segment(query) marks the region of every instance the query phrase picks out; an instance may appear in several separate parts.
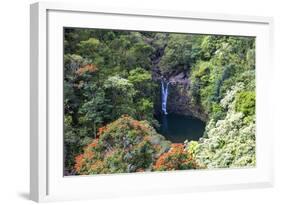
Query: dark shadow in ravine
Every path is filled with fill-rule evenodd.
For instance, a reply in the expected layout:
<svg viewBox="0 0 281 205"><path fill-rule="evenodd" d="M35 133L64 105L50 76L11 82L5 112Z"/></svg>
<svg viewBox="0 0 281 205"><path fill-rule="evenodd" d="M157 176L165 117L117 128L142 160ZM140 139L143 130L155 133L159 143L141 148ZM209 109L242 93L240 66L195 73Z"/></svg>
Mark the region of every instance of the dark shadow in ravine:
<svg viewBox="0 0 281 205"><path fill-rule="evenodd" d="M205 129L205 123L199 119L191 116L188 116L176 114L163 114L156 116L156 117L160 124L160 127L158 128L158 132L162 135L168 140L169 140L174 143L182 143L186 140L190 141L193 140L198 141L200 137L202 137L204 133Z"/></svg>

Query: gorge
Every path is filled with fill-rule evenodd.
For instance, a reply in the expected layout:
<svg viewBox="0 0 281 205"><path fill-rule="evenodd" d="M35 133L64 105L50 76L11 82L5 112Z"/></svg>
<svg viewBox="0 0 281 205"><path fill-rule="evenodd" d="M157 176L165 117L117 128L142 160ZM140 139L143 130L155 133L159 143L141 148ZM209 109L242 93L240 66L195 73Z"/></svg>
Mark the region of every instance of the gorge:
<svg viewBox="0 0 281 205"><path fill-rule="evenodd" d="M188 98L185 96L176 93L177 89L181 88L182 86L187 84L188 80L182 73L181 74L169 78L168 80L162 77L161 80L161 112L156 117L160 125L158 132L164 136L168 140L174 143L182 143L187 140L189 141L193 140L197 141L203 136L205 129L205 122L194 116L193 114L195 111L191 110L188 106ZM181 110L190 110L187 112L176 112ZM173 92L169 94L169 88L173 90ZM185 86L185 91L187 91L188 86ZM167 105L169 105L169 109L167 112ZM186 106L184 107L175 107L178 106Z"/></svg>

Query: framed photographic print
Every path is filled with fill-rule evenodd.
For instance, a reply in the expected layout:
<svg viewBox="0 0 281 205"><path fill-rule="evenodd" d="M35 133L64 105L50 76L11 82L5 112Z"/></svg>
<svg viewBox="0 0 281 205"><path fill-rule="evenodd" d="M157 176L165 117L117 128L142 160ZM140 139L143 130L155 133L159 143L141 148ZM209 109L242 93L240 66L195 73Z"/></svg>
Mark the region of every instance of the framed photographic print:
<svg viewBox="0 0 281 205"><path fill-rule="evenodd" d="M31 152L31 199L37 201L65 200L149 194L273 186L272 140L273 133L270 128L272 117L265 108L271 106L270 95L270 80L272 41L272 19L268 17L257 17L198 13L178 11L164 11L129 9L97 8L93 5L87 5L55 3L37 3L31 5Z"/></svg>

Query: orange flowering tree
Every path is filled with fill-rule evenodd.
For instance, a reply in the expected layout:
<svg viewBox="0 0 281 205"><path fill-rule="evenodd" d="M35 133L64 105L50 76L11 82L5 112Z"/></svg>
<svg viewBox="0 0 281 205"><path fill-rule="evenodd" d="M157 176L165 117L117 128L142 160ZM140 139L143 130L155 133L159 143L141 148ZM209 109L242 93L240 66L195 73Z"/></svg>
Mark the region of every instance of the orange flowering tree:
<svg viewBox="0 0 281 205"><path fill-rule="evenodd" d="M193 160L192 154L185 150L184 144L172 144L170 149L169 151L162 154L157 160L153 167L154 171L165 171L178 170L195 169L199 168L198 164L196 162L194 158Z"/></svg>
<svg viewBox="0 0 281 205"><path fill-rule="evenodd" d="M170 142L165 140L163 136L159 135L147 122L135 120L129 116L123 115L122 117L106 126L99 129L98 138L94 140L84 148L84 152L75 158L75 170L77 174L81 175L96 174L136 172L147 171L152 171L154 162L156 162L157 158L170 149Z"/></svg>
<svg viewBox="0 0 281 205"><path fill-rule="evenodd" d="M84 75L83 74L88 72L89 73L93 73L97 71L98 70L96 66L97 65L91 64L88 64L84 65L85 66L79 68L78 70L77 68L76 74L82 76L80 75Z"/></svg>

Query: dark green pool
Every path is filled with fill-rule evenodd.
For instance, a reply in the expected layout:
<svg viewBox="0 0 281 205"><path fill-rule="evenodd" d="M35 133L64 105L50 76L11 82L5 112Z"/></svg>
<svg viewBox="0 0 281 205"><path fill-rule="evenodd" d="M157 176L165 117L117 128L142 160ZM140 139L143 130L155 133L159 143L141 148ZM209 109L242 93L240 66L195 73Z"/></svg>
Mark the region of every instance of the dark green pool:
<svg viewBox="0 0 281 205"><path fill-rule="evenodd" d="M158 131L161 134L168 140L172 141L174 143L183 143L186 139L190 141L192 140L196 140L196 141L201 137L202 137L205 130L205 123L199 119L189 116L182 115L176 114L169 114L165 115L163 114L156 117L158 120L160 124Z"/></svg>

